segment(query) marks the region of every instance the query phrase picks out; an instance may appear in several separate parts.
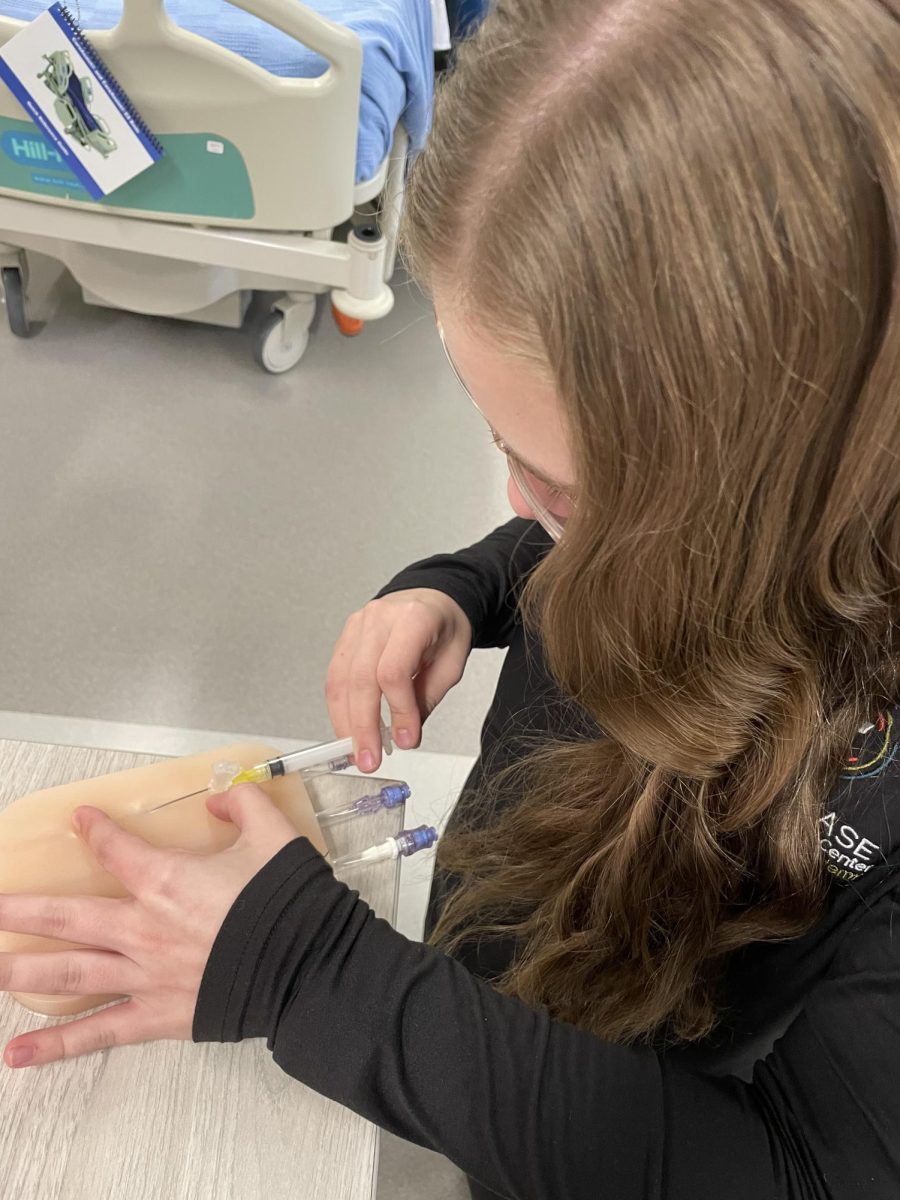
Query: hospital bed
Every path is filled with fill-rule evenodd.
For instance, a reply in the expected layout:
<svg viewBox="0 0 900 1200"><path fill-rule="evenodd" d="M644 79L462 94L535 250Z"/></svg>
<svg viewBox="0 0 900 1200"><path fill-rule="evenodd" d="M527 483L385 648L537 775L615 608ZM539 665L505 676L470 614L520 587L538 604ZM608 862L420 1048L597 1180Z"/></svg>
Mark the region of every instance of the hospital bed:
<svg viewBox="0 0 900 1200"><path fill-rule="evenodd" d="M408 153L422 145L427 131L433 82L431 0L310 0L317 10L297 0L167 0L83 0L73 9L95 48L165 148L164 160L97 203L53 159L53 152L10 93L0 83L0 264L9 325L21 337L31 331L26 307L30 254L46 255L72 274L88 303L239 328L255 291L279 294L256 333L256 355L262 367L276 374L298 363L306 348L318 297L329 292L338 326L348 335L390 312L398 227ZM47 6L44 0L0 0L0 46Z"/></svg>

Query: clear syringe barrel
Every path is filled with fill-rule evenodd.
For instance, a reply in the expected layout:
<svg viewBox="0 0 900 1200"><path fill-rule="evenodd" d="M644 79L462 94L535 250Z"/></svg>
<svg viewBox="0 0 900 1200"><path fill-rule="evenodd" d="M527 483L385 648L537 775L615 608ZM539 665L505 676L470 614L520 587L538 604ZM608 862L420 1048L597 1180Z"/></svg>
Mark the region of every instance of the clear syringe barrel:
<svg viewBox="0 0 900 1200"><path fill-rule="evenodd" d="M353 738L346 738L330 743L311 747L282 755L272 760L273 774L288 774L313 770L330 771L346 769L353 764Z"/></svg>
<svg viewBox="0 0 900 1200"><path fill-rule="evenodd" d="M239 771L231 781L231 785L248 782L262 783L287 774L300 773L309 778L320 774L343 771L355 765L352 737L328 742L275 757L261 764ZM385 753L390 754L393 747L389 728L381 725L382 742Z"/></svg>
<svg viewBox="0 0 900 1200"><path fill-rule="evenodd" d="M308 766L293 767L285 770L284 759L273 759L255 766L234 771L228 776L227 768L236 764L217 764L210 785L210 791L223 791L232 786L245 783L261 784L290 773L300 773L304 779L310 779L325 774L341 772L355 765L353 755L345 755Z"/></svg>

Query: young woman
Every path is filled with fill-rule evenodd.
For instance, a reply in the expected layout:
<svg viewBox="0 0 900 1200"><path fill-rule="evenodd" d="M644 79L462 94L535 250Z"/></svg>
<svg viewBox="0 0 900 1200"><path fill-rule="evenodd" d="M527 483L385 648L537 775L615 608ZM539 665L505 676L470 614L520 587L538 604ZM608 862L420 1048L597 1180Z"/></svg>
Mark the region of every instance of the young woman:
<svg viewBox="0 0 900 1200"><path fill-rule="evenodd" d="M330 670L328 697L337 732L352 731L366 766L378 766L377 707L386 696L398 743L416 745L424 717L460 676L471 646L509 646L477 769L444 852L434 946L413 945L376 919L260 796L243 791L209 803L244 830L235 850L203 860L151 850L92 809L79 813L84 836L136 897L127 903L3 898L0 927L66 935L108 951L100 963L78 955L19 957L0 968L0 985L47 993L75 974L77 990L129 992L125 1005L11 1042L6 1056L38 1063L116 1042L169 1035L219 1041L265 1036L283 1069L401 1135L445 1153L470 1174L475 1197L637 1200L887 1200L900 1194L900 787L897 725L900 679L900 7L897 0L500 0L440 95L433 140L412 174L407 234L413 265L431 292L450 360L508 459L514 520L472 548L415 565L347 623Z"/></svg>

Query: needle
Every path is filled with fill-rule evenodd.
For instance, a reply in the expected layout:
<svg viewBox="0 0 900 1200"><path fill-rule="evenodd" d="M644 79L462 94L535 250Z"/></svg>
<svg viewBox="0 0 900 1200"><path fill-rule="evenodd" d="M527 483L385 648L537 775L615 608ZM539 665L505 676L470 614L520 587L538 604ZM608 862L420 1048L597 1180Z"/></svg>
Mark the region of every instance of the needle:
<svg viewBox="0 0 900 1200"><path fill-rule="evenodd" d="M178 802L198 795L208 793L209 789L207 786L196 791L179 796L171 800L155 806L151 809L145 810L137 815L149 815L149 813L154 812Z"/></svg>

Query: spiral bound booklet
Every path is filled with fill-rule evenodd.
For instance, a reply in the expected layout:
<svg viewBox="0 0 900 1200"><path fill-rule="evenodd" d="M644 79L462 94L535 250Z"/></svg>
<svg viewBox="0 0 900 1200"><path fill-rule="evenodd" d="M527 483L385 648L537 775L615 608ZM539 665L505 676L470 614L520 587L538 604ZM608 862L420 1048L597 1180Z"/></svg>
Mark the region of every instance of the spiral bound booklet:
<svg viewBox="0 0 900 1200"><path fill-rule="evenodd" d="M8 86L60 158L60 164L72 171L95 200L107 195L161 159L163 150L66 8L58 2L0 48L0 79Z"/></svg>

